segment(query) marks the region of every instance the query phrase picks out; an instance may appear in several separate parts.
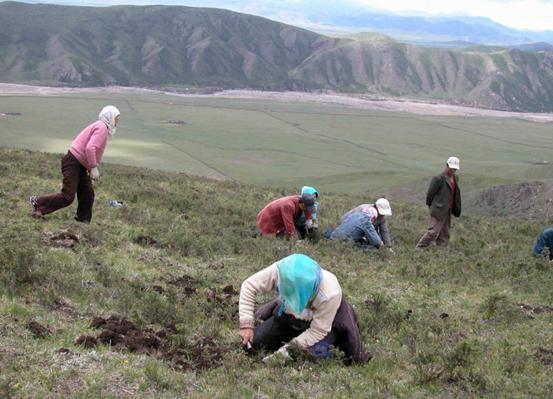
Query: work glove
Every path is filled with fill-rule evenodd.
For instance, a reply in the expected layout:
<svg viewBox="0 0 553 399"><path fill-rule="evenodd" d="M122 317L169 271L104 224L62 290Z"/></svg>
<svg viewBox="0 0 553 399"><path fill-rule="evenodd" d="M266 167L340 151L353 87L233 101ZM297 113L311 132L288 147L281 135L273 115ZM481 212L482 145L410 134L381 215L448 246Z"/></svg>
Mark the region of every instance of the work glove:
<svg viewBox="0 0 553 399"><path fill-rule="evenodd" d="M99 179L100 175L100 173L97 167L93 167L95 168L90 169L90 177L94 180L95 180Z"/></svg>
<svg viewBox="0 0 553 399"><path fill-rule="evenodd" d="M287 349L289 345L284 345L278 350L272 354L267 356L262 359L262 361L266 363L271 361L273 359L278 360L282 359L287 360L285 359L290 359L290 355Z"/></svg>
<svg viewBox="0 0 553 399"><path fill-rule="evenodd" d="M306 221L306 225L307 229L311 229L313 226L313 220L311 219L307 219Z"/></svg>

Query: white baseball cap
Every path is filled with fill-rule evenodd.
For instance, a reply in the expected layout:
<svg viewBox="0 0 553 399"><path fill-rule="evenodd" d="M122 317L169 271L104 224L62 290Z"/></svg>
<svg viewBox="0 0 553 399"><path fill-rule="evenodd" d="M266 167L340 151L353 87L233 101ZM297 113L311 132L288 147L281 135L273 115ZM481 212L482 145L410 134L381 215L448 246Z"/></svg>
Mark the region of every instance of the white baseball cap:
<svg viewBox="0 0 553 399"><path fill-rule="evenodd" d="M453 156L449 158L448 157L447 164L449 168L459 170L460 168L460 162L459 158Z"/></svg>
<svg viewBox="0 0 553 399"><path fill-rule="evenodd" d="M392 215L392 212L390 204L388 200L384 198L381 198L376 201L375 205L378 211L381 215L390 216Z"/></svg>

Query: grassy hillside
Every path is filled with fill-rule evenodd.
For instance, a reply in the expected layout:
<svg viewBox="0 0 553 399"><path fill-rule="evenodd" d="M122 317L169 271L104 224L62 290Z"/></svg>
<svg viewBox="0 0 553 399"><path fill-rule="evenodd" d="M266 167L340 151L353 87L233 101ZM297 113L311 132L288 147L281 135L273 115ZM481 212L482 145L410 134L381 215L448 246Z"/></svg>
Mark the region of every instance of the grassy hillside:
<svg viewBox="0 0 553 399"><path fill-rule="evenodd" d="M400 44L377 35L362 35L354 39L336 39L258 17L217 9L161 6L74 7L1 2L0 7L0 81L82 86L121 85L176 88L182 90L204 88L247 88L285 90L331 90L366 93L391 97L414 97L496 109L544 112L553 110L553 52L524 52L517 49L511 50L472 52L424 48Z"/></svg>
<svg viewBox="0 0 553 399"><path fill-rule="evenodd" d="M131 94L94 93L85 95L33 96L0 96L0 113L20 113L0 118L0 146L60 153L65 152L76 134L85 126L96 119L98 111L107 103L115 104L122 112L121 126L115 139L109 142L104 161L193 174L263 186L302 186L307 179L324 191L386 193L396 200L395 187L420 192L420 186L426 187L429 177L441 170L445 159L454 153L461 158L464 192L477 191L499 184L551 179L553 164L543 162L553 159L550 125L506 118L491 118L439 117L356 109L343 106L312 103L208 98L188 98L151 94Z"/></svg>
<svg viewBox="0 0 553 399"><path fill-rule="evenodd" d="M553 361L552 267L546 262L529 257L533 241L543 225L514 220L463 217L455 223L450 250L414 251L414 243L424 230L427 216L425 209L394 203L392 226L397 254L361 253L344 244L323 242L290 246L289 242L255 237L255 214L266 202L295 189L262 189L231 182L220 182L183 175L108 164L98 185L93 224L83 226L72 221L74 206L38 222L29 218L27 198L32 194L49 192L60 188L59 156L3 148L0 152L0 303L0 397L156 397L221 397L550 397L553 391L550 378ZM303 252L317 259L323 267L336 274L359 315L364 341L376 357L367 365L344 368L338 359L318 364L299 359L287 365L264 365L259 357L247 358L238 347L235 290L248 275L292 252ZM91 325L101 326L105 317L124 317L134 324L122 324L136 339L113 346L74 344L80 336L112 338ZM322 193L321 227L332 225L346 209L373 198ZM108 199L124 200L124 208L108 207ZM92 337L78 341L93 344Z"/></svg>

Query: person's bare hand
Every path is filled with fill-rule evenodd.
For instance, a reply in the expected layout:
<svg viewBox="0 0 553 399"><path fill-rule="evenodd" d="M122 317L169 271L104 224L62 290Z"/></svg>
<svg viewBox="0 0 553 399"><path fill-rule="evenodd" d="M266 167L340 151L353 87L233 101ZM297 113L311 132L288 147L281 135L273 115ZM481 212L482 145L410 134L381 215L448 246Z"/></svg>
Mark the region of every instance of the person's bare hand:
<svg viewBox="0 0 553 399"><path fill-rule="evenodd" d="M254 335L254 329L252 328L240 328L240 336L242 340L242 345L246 346L247 344L252 342Z"/></svg>

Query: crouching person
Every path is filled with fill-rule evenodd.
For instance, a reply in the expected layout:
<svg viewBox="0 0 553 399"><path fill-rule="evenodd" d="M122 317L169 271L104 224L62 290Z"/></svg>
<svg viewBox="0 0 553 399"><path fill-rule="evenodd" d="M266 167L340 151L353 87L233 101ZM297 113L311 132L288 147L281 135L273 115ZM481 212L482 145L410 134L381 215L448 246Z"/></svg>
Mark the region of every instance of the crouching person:
<svg viewBox="0 0 553 399"><path fill-rule="evenodd" d="M534 247L533 254L536 257L542 256L542 253L546 246L549 253L549 260L553 262L553 227L549 227L544 229L541 233Z"/></svg>
<svg viewBox="0 0 553 399"><path fill-rule="evenodd" d="M307 222L311 223L311 216L315 211L315 196L307 193L300 195L294 195L281 198L273 201L265 206L257 215L257 225L259 230L263 236L287 237L293 240L302 239L297 223L301 215L305 214Z"/></svg>
<svg viewBox="0 0 553 399"><path fill-rule="evenodd" d="M321 268L314 260L303 254L293 254L256 273L243 282L241 289L239 305L240 335L243 345L255 349L264 349L277 352L271 356L289 357L288 348L294 346L308 350L317 358L326 358L330 356L330 347L334 346L343 351L347 362L367 362L372 356L364 350L359 330L359 324L355 312L343 297L340 285L333 274ZM277 299L261 307L257 314L263 322L256 327L254 323L254 309L256 294L274 291L278 294Z"/></svg>
<svg viewBox="0 0 553 399"><path fill-rule="evenodd" d="M325 233L327 238L334 240L336 239L348 241L352 241L359 249L365 250L378 249L384 245L393 253L392 242L389 230L387 218L392 215L392 210L389 201L383 198L379 198L375 204L362 204L343 215L338 226L334 230L330 229Z"/></svg>

